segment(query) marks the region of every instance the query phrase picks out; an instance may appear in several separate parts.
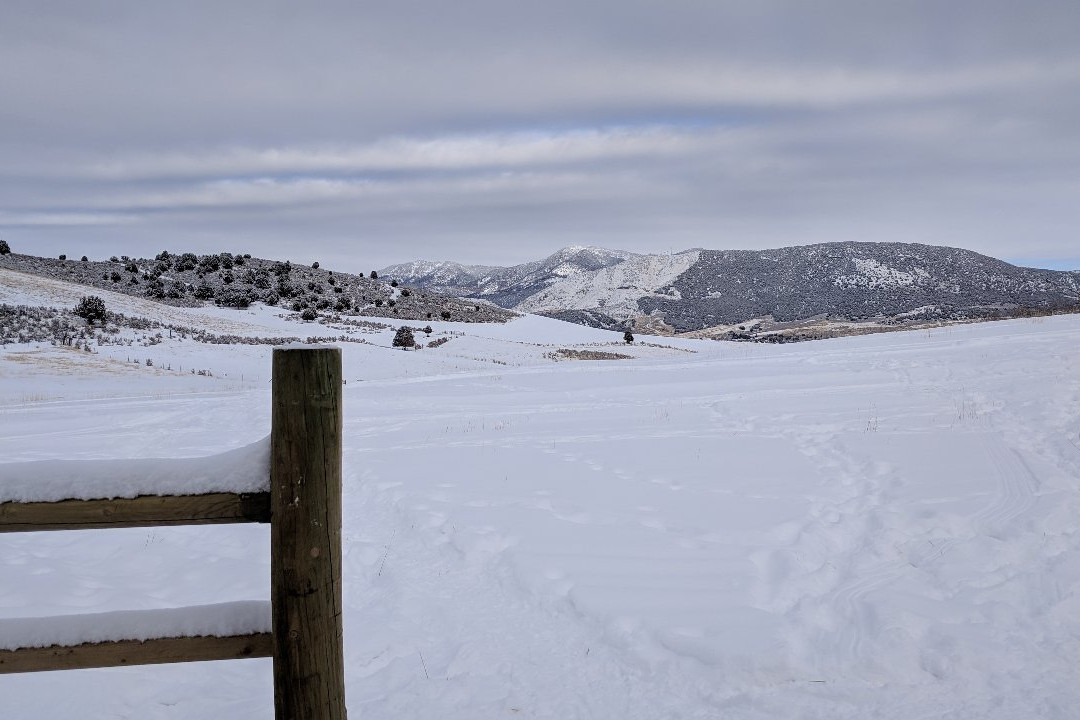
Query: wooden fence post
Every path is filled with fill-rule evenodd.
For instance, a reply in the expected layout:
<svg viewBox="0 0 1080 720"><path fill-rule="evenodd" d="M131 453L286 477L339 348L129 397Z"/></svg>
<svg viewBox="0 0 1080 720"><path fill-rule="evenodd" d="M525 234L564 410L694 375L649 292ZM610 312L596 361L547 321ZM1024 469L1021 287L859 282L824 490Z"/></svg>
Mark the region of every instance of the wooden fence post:
<svg viewBox="0 0 1080 720"><path fill-rule="evenodd" d="M341 537L342 377L340 348L285 348L273 350L271 482L271 555L274 657L275 710L277 720L345 720L340 541Z"/></svg>

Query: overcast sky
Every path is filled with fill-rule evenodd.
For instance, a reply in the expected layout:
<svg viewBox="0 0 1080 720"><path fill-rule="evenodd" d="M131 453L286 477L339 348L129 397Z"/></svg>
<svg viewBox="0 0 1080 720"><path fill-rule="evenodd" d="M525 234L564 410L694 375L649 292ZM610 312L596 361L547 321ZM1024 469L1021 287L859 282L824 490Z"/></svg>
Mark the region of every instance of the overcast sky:
<svg viewBox="0 0 1080 720"><path fill-rule="evenodd" d="M344 2L115 2L0 0L0 235L17 252L95 257L231 250L361 271L418 258L505 265L542 257L567 244L590 244L646 253L695 248L750 249L829 241L899 241L960 246L1016 262L1080 269L1080 6L1076 0L595 0L352 0Z"/></svg>

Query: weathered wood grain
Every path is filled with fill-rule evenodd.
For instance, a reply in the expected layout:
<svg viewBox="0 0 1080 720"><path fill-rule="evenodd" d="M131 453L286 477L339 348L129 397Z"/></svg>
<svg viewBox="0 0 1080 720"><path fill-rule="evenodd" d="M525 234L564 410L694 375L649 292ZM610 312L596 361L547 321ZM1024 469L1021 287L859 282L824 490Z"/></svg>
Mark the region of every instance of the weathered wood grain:
<svg viewBox="0 0 1080 720"><path fill-rule="evenodd" d="M342 381L340 348L321 348L278 348L273 351L273 395L271 445L271 587L274 645L275 708L277 720L346 720L342 637L341 540Z"/></svg>
<svg viewBox="0 0 1080 720"><path fill-rule="evenodd" d="M143 641L120 641L40 648L22 648L15 650L0 650L0 674L112 667L120 666L270 657L273 653L273 638L269 632L244 635L220 637L209 636L160 638Z"/></svg>
<svg viewBox="0 0 1080 720"><path fill-rule="evenodd" d="M178 496L140 496L126 499L78 500L30 503L0 503L0 533L55 530L256 522L270 522L270 492L241 494L224 493Z"/></svg>

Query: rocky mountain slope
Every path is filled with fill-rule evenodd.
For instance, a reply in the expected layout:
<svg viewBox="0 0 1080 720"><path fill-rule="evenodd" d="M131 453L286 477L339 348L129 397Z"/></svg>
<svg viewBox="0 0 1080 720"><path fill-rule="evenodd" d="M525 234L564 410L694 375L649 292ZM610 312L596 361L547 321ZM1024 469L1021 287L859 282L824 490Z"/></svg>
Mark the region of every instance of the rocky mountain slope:
<svg viewBox="0 0 1080 720"><path fill-rule="evenodd" d="M693 330L765 317L777 322L794 322L819 316L858 321L901 318L950 320L1007 316L1019 310L1061 310L1080 306L1080 273L1023 268L968 250L912 244L847 242L795 247L761 251L703 251L696 263L653 297L642 298L638 306L644 314L662 314L667 323L680 330Z"/></svg>
<svg viewBox="0 0 1080 720"><path fill-rule="evenodd" d="M372 316L416 320L440 319L461 322L502 322L512 316L512 312L486 302L468 301L431 291L400 287L396 281L323 269L316 262L312 267L228 253L197 256L191 253L174 254L164 250L153 259L114 257L107 261L55 259L14 253L0 254L0 267L182 306L191 306L209 303L231 307L246 307L255 301L303 314L308 320L323 316Z"/></svg>
<svg viewBox="0 0 1080 720"><path fill-rule="evenodd" d="M406 284L484 298L502 306L599 327L630 327L685 332L714 328L731 336L791 329L791 325L811 321L902 324L923 321L1001 317L1029 311L1071 310L1080 306L1080 273L1022 268L968 250L913 244L842 242L757 251L690 250L673 255L645 255L595 248L569 247L544 260L506 268L473 269L452 263L412 263L387 267L382 273ZM453 287L442 283L441 278L453 278Z"/></svg>
<svg viewBox="0 0 1080 720"><path fill-rule="evenodd" d="M382 275L412 286L469 297L481 297L503 307L520 307L527 312L560 308L565 306L554 301L538 305L535 301L529 302L531 296L538 294L565 280L618 265L629 259L644 257L633 253L593 247L572 246L563 249L545 259L508 267L464 265L450 261L436 262L419 261L390 266L378 272ZM583 307L582 304L565 307Z"/></svg>

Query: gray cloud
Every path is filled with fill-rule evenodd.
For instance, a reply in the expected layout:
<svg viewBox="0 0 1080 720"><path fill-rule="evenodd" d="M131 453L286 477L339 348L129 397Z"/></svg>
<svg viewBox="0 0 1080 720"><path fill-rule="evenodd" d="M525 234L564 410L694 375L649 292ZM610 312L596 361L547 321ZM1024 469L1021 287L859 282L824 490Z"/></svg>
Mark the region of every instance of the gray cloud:
<svg viewBox="0 0 1080 720"><path fill-rule="evenodd" d="M1074 233L1080 219L1080 6L1069 2L984 0L771 2L641 1L514 3L499 1L360 3L71 3L5 2L0 44L0 232L17 250L96 255L231 249L364 267L421 257L507 264L537 257L571 242L659 252L693 246L750 248L835 240L897 240L958 245L1002 257L1068 265L1080 256Z"/></svg>

